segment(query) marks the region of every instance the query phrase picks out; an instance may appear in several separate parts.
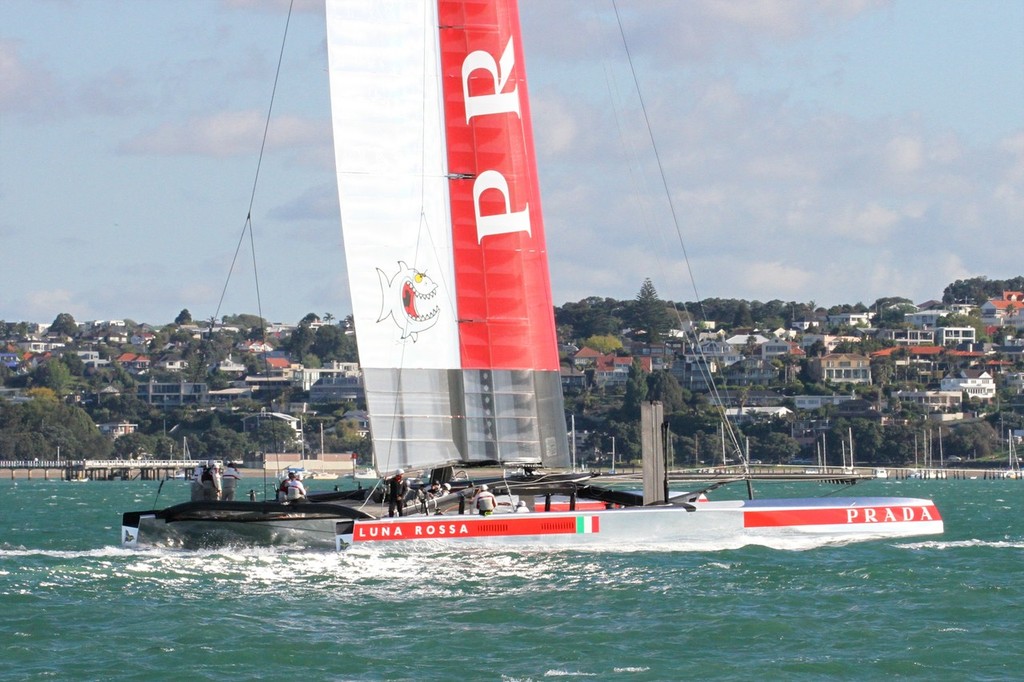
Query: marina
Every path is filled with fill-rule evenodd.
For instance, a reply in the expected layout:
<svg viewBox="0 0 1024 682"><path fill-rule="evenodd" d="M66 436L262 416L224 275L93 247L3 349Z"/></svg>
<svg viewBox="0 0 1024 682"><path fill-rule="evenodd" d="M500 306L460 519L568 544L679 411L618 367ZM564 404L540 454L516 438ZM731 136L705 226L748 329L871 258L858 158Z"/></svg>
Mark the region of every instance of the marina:
<svg viewBox="0 0 1024 682"><path fill-rule="evenodd" d="M11 479L32 479L78 481L94 480L111 481L157 481L191 477L193 470L199 465L205 464L207 460L186 459L172 460L75 460L63 459L59 460L0 460L0 478ZM335 480L353 468L350 462L325 462L317 460L303 460L295 459L288 462L307 462L306 466L319 467L308 471L307 477L312 479ZM246 475L276 475L286 466L279 461L255 462L241 468Z"/></svg>
<svg viewBox="0 0 1024 682"><path fill-rule="evenodd" d="M668 479L673 482L711 481L741 477L764 481L780 481L799 480L815 482L862 481L876 478L938 480L1024 480L1016 471L1000 467L960 468L885 467L883 475L879 475L879 468L867 466L850 468L785 465L752 465L748 473L739 467L673 469L668 472ZM50 460L0 460L0 478L13 479L130 481L135 480L155 481L182 478L206 460ZM380 480L372 469L360 469L353 472L349 466L346 473L312 471L306 477L311 479L356 481L364 485ZM621 469L614 473L595 471L604 481L640 482L639 467L633 467L628 473ZM247 472L262 475L264 467L269 472L277 465L268 463L264 466L245 468ZM486 475L500 474L500 469L489 469L479 472Z"/></svg>

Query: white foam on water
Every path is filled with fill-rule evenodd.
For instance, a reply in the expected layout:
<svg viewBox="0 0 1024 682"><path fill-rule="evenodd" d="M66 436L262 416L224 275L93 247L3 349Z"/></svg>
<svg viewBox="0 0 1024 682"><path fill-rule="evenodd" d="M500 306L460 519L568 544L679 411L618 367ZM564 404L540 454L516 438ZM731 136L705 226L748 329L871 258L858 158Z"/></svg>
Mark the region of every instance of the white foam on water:
<svg viewBox="0 0 1024 682"><path fill-rule="evenodd" d="M969 540L949 541L934 540L903 544L903 547L910 549L938 549L945 550L976 547L1000 549L1020 549L1024 548L1024 540L1008 541L997 541L974 539Z"/></svg>

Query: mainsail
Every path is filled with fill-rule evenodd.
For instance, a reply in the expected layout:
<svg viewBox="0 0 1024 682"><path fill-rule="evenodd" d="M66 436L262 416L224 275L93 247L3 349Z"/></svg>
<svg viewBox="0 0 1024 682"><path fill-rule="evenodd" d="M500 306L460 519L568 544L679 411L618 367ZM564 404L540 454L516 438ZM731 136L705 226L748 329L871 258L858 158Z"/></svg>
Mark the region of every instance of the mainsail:
<svg viewBox="0 0 1024 682"><path fill-rule="evenodd" d="M516 0L375 0L368 2L326 1L332 115L341 216L353 310L378 470L489 462L567 466L569 460L545 242Z"/></svg>

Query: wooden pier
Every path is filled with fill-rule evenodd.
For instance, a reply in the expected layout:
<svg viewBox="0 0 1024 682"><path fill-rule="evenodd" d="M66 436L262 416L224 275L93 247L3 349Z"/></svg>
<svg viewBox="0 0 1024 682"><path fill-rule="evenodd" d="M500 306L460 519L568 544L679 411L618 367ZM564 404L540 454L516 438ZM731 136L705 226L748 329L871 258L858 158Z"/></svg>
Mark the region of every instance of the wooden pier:
<svg viewBox="0 0 1024 682"><path fill-rule="evenodd" d="M173 478L182 471L189 477L194 468L206 460L54 460L50 461L38 460L21 461L15 460L0 460L0 471L9 473L8 478L79 480L161 480Z"/></svg>

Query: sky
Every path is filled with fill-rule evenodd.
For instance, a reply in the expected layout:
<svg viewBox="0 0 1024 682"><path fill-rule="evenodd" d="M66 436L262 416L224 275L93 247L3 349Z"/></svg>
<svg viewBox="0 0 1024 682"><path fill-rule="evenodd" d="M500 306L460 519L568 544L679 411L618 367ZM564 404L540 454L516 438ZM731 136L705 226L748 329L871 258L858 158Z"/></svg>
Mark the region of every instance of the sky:
<svg viewBox="0 0 1024 682"><path fill-rule="evenodd" d="M1024 271L1024 1L995 0L519 0L555 305L592 296L633 299L649 277L662 299L684 301L710 297L811 302L825 306L899 296L918 302L940 298L946 284L969 277L1010 278ZM187 308L195 319L258 312L271 321L294 323L310 312L340 318L350 312L333 165L322 0L296 0L285 39L288 0L0 0L0 320L50 322L61 312L85 320L126 319L164 325Z"/></svg>

